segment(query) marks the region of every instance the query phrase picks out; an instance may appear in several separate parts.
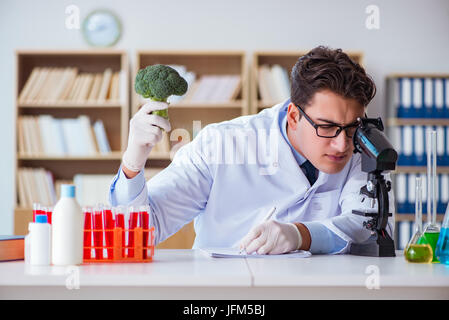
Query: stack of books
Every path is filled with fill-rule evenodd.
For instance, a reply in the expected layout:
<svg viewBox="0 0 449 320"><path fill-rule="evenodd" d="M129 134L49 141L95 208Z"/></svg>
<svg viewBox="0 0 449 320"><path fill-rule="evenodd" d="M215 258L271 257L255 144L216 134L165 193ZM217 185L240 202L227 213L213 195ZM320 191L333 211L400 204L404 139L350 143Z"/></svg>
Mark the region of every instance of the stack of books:
<svg viewBox="0 0 449 320"><path fill-rule="evenodd" d="M109 67L102 73L79 73L77 68L63 68L35 67L32 71L20 93L18 100L19 104L23 105L30 104L42 105L63 104L103 104L107 102L116 103L120 103L120 91L123 86L120 85L122 74L119 72L114 72Z"/></svg>
<svg viewBox="0 0 449 320"><path fill-rule="evenodd" d="M192 103L227 103L236 100L241 90L241 77L238 75L203 75L200 79L194 82L181 102Z"/></svg>
<svg viewBox="0 0 449 320"><path fill-rule="evenodd" d="M22 167L24 168L18 168L17 184L18 182L18 193L19 207L32 208L33 203L37 202L47 206L53 205L56 201L57 197L52 173L42 168L32 168Z"/></svg>
<svg viewBox="0 0 449 320"><path fill-rule="evenodd" d="M264 105L275 104L281 102L286 99L290 97L290 92L291 92L289 76L285 68L284 68L276 64L271 66L267 65L261 65L258 69L258 87L259 91L260 99Z"/></svg>
<svg viewBox="0 0 449 320"><path fill-rule="evenodd" d="M40 116L21 116L18 120L18 146L20 155L41 156L94 156L99 154L109 154L111 150L102 120L97 120L92 126L90 120L86 115L82 115L77 118L57 119L49 115L42 115Z"/></svg>
<svg viewBox="0 0 449 320"><path fill-rule="evenodd" d="M210 104L219 103L226 103L231 102L237 99L241 91L241 79L240 75L235 75L231 74L225 75L203 75L198 78L195 72L189 71L187 70L186 66L180 65L169 65L174 69L188 82L188 90L186 94L182 96L170 96L167 100L171 103L212 103Z"/></svg>

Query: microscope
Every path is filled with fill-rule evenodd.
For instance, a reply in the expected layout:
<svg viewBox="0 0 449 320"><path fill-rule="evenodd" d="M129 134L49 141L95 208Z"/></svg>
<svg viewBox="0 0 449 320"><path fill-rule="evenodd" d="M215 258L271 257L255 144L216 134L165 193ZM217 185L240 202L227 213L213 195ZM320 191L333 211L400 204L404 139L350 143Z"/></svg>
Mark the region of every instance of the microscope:
<svg viewBox="0 0 449 320"><path fill-rule="evenodd" d="M350 254L362 256L389 257L395 257L395 251L394 241L390 236L386 230L388 219L393 214L389 212L389 200L388 193L391 189L391 183L385 180L383 173L385 171L395 170L398 155L389 141L383 132L384 128L381 118L359 118L360 122L353 137L354 153L360 152L362 171L368 173L367 180L367 184L360 189L360 194L362 197L362 202L368 197L371 201L371 207L374 208L376 201L378 205L377 211L370 212L353 210L351 213L371 218L363 223L363 227L371 231L371 235L365 242L359 243L352 243L350 249Z"/></svg>

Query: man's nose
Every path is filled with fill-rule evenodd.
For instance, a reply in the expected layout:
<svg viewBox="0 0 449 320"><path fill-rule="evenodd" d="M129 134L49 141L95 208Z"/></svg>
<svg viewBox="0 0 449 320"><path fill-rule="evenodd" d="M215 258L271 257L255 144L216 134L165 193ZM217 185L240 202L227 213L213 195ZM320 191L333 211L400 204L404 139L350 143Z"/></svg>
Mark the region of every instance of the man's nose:
<svg viewBox="0 0 449 320"><path fill-rule="evenodd" d="M347 151L349 145L351 141L351 139L347 137L345 131L344 133L344 129L338 136L332 139L332 145L338 152L342 153L346 151Z"/></svg>

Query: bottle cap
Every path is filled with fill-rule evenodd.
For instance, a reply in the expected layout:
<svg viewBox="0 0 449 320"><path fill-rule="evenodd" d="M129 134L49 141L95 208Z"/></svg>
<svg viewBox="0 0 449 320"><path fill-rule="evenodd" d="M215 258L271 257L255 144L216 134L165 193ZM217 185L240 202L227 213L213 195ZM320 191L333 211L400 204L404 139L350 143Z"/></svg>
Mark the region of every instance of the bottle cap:
<svg viewBox="0 0 449 320"><path fill-rule="evenodd" d="M36 218L35 223L46 223L48 222L47 217L48 216L44 215L40 214L41 215L36 215Z"/></svg>
<svg viewBox="0 0 449 320"><path fill-rule="evenodd" d="M75 187L74 185L66 184L62 184L61 187L61 197L75 198Z"/></svg>

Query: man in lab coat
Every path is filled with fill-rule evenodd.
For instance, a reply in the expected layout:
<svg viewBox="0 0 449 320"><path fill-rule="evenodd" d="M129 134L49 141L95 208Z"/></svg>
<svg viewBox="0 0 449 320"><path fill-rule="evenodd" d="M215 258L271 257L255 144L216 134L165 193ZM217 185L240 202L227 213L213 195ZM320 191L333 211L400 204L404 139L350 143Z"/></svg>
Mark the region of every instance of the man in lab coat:
<svg viewBox="0 0 449 320"><path fill-rule="evenodd" d="M247 253L276 254L300 249L318 253L346 253L351 242L362 242L371 235L363 226L364 217L352 214L352 210L369 209L366 201L362 203L359 194L360 188L367 183L367 174L361 171L361 155L353 153L352 137L358 123L357 118L364 116L367 106L377 92L374 83L361 66L351 60L344 52L323 47L317 47L298 60L291 72L292 91L290 99L256 114L208 125L190 142L179 149L170 165L146 183L143 173L144 164L152 148L161 138L161 128L167 131L172 130L168 121L149 112L167 108L167 104L160 102L148 102L131 118L128 146L124 154L122 164L110 188L111 205L151 205L151 225L155 226L155 242L159 243L176 232L184 225L194 219L196 237L193 248L214 247L238 247L246 249ZM394 223L392 216L387 229L392 236ZM390 208L394 209L393 191L390 191ZM266 215L275 207L275 213L266 221Z"/></svg>

